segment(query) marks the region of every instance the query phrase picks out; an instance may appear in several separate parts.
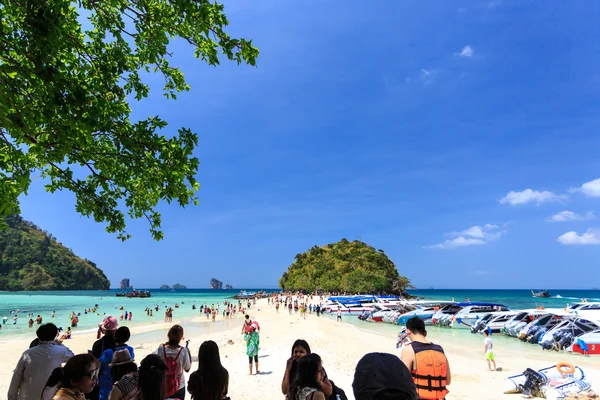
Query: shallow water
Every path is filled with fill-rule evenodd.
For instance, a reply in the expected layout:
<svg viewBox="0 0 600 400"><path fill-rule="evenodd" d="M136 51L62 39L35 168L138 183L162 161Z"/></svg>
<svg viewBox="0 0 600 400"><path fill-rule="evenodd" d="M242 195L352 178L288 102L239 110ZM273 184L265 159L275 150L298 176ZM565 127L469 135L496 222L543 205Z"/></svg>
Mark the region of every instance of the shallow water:
<svg viewBox="0 0 600 400"><path fill-rule="evenodd" d="M145 325L163 322L165 309L178 303L180 307L174 309L173 316L174 320L182 319L189 319L200 315L200 306L205 305L219 307L219 312L223 312L223 302L237 294L238 290L188 289L175 291L154 289L150 298L127 298L114 296L120 290L92 291L15 292L0 292L0 316L9 318L0 331L0 339L10 339L25 334L33 337L37 324L29 328L27 314L32 312L34 321L38 314L43 317L43 322L52 322L65 330L70 324L69 316L72 312L80 313L78 327L72 329L75 334L85 332L95 332L98 325L106 315L116 316L120 325L133 326ZM131 321L120 320L120 316L126 311L134 313ZM13 324L13 314L9 311L19 309L17 324ZM97 304L98 308L96 314L86 314L85 310L92 308ZM153 317L147 316L145 307L153 308ZM189 323L190 329L216 329L214 328L199 328ZM155 305L159 305L159 311L154 310ZM51 318L52 311L55 311L55 317ZM197 310L191 309L195 303Z"/></svg>

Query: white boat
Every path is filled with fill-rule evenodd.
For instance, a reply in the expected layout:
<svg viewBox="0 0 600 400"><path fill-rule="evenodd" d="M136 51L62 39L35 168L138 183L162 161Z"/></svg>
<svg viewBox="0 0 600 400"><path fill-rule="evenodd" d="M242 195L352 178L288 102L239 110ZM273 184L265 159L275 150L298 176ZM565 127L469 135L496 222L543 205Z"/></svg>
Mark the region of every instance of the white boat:
<svg viewBox="0 0 600 400"><path fill-rule="evenodd" d="M506 322L501 332L509 336L517 337L520 331L527 325L533 321L547 314L546 310L538 309L530 309L528 310L522 310L520 311Z"/></svg>
<svg viewBox="0 0 600 400"><path fill-rule="evenodd" d="M570 310L574 312L577 311L578 313L580 312L593 311L600 311L600 302L589 302L585 301L587 302L581 302L575 303L567 307Z"/></svg>
<svg viewBox="0 0 600 400"><path fill-rule="evenodd" d="M543 316L533 321L521 329L517 337L522 341L526 341L530 343L537 343L542 335L564 320L565 319L570 317L570 314L566 311L562 309L553 309L555 310L545 309L546 315Z"/></svg>
<svg viewBox="0 0 600 400"><path fill-rule="evenodd" d="M355 295L357 296L335 296L328 298L328 300L322 307L323 312L328 312L332 313L338 311L338 309L345 314L362 314L366 311L373 311L376 306L384 306L388 307L399 304L403 301L401 297L393 296Z"/></svg>
<svg viewBox="0 0 600 400"><path fill-rule="evenodd" d="M450 301L413 301L415 302L408 302L417 308L411 311L406 312L402 314L397 318L396 323L400 325L405 325L408 320L412 318L417 317L423 320L426 325L430 325L432 323L432 319L435 313L440 310L443 306L454 303Z"/></svg>
<svg viewBox="0 0 600 400"><path fill-rule="evenodd" d="M524 389L529 390L531 389L531 384L538 386L539 391L545 391L544 386L548 384L551 381L567 378L567 381L580 381L585 379L585 372L580 368L575 366L573 373L566 376L555 365L536 371L528 368L523 374L515 375L506 378L504 382L504 394L522 393Z"/></svg>
<svg viewBox="0 0 600 400"><path fill-rule="evenodd" d="M486 314L477 320L471 327L471 332L475 333L487 331L490 333L497 333L501 331L504 327L507 322L519 312L517 311L502 311L500 312L493 312Z"/></svg>
<svg viewBox="0 0 600 400"><path fill-rule="evenodd" d="M553 328L545 333L540 338L539 343L543 349L548 350L552 349L559 350L569 347L574 342L575 338L589 332L595 331L600 329L600 322L590 320L583 318L575 318L571 317L558 324Z"/></svg>
<svg viewBox="0 0 600 400"><path fill-rule="evenodd" d="M575 338L572 345L570 346L569 351L582 354L596 355L600 355L600 329L590 332L586 333Z"/></svg>
<svg viewBox="0 0 600 400"><path fill-rule="evenodd" d="M475 302L470 302L466 303L458 303L459 309L452 317L448 325L447 326L457 329L470 329L471 327L478 319L491 312L501 312L510 311L508 307L500 304Z"/></svg>

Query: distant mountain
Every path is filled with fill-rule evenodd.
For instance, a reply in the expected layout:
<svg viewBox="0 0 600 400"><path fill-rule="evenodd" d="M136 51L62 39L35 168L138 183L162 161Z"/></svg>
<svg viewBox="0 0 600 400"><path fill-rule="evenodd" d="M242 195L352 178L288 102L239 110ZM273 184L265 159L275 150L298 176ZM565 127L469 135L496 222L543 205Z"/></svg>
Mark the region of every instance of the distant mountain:
<svg viewBox="0 0 600 400"><path fill-rule="evenodd" d="M224 288L227 289L233 289L233 287L231 285L227 284L226 284Z"/></svg>
<svg viewBox="0 0 600 400"><path fill-rule="evenodd" d="M223 285L223 283L215 278L212 278L210 281L210 287L213 289L222 289Z"/></svg>
<svg viewBox="0 0 600 400"><path fill-rule="evenodd" d="M78 257L48 232L43 231L31 222L24 220L21 216L12 215L5 218L5 228L0 227L0 290L20 291L25 290L84 290L109 289L110 283L104 273L92 261Z"/></svg>
<svg viewBox="0 0 600 400"><path fill-rule="evenodd" d="M172 286L173 289L187 289L187 287L181 284L177 283Z"/></svg>
<svg viewBox="0 0 600 400"><path fill-rule="evenodd" d="M162 289L166 290L171 289L169 285L164 284L160 286L160 289Z"/></svg>
<svg viewBox="0 0 600 400"><path fill-rule="evenodd" d="M124 278L120 283L119 289L131 289L132 287L130 284L130 279L128 278Z"/></svg>

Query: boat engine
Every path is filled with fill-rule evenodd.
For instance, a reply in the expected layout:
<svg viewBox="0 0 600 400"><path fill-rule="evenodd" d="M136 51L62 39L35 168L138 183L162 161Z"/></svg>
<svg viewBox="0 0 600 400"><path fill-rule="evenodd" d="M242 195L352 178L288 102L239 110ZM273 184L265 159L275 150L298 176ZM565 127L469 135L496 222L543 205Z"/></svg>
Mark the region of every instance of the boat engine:
<svg viewBox="0 0 600 400"><path fill-rule="evenodd" d="M542 388L547 382L547 377L543 374L528 367L523 373L526 377L526 382L520 385L524 396L544 397L543 394Z"/></svg>
<svg viewBox="0 0 600 400"><path fill-rule="evenodd" d="M471 333L477 333L481 331L485 328L486 323L487 322L481 319L480 319L473 324L471 328Z"/></svg>

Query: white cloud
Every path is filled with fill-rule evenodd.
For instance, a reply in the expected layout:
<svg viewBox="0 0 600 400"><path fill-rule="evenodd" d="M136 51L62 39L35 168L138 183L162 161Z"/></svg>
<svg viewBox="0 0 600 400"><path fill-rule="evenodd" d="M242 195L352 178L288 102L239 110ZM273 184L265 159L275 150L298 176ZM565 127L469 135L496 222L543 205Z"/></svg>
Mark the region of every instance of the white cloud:
<svg viewBox="0 0 600 400"><path fill-rule="evenodd" d="M589 197L600 197L600 178L584 183L581 187L577 188L573 188L569 190L572 192L581 192L585 195Z"/></svg>
<svg viewBox="0 0 600 400"><path fill-rule="evenodd" d="M460 7L462 8L458 8L457 12L459 13L463 13L467 11L466 8Z"/></svg>
<svg viewBox="0 0 600 400"><path fill-rule="evenodd" d="M455 53L458 55L464 57L472 57L474 53L474 51L470 45L466 45L459 53Z"/></svg>
<svg viewBox="0 0 600 400"><path fill-rule="evenodd" d="M420 74L422 78L426 78L430 76L432 73L432 72L428 70L423 68L422 70L421 68Z"/></svg>
<svg viewBox="0 0 600 400"><path fill-rule="evenodd" d="M557 238L558 242L564 245L600 245L600 232L590 229L581 235L577 234L577 232L573 231L568 232L564 234Z"/></svg>
<svg viewBox="0 0 600 400"><path fill-rule="evenodd" d="M520 192L510 191L506 196L499 200L500 204L507 204L514 205L525 204L530 202L534 202L538 204L551 201L558 201L566 199L567 195L558 195L552 192L548 191L537 191L529 188Z"/></svg>
<svg viewBox="0 0 600 400"><path fill-rule="evenodd" d="M581 215L571 211L566 210L558 213L548 218L548 222L557 222L578 221L594 219L595 217L594 213L591 211L583 215Z"/></svg>
<svg viewBox="0 0 600 400"><path fill-rule="evenodd" d="M451 249L468 246L479 245L484 245L499 238L506 230L502 230L496 225L490 224L486 224L482 226L477 225L459 232L452 232L448 234L455 237L438 244L427 246L424 248L437 249Z"/></svg>

